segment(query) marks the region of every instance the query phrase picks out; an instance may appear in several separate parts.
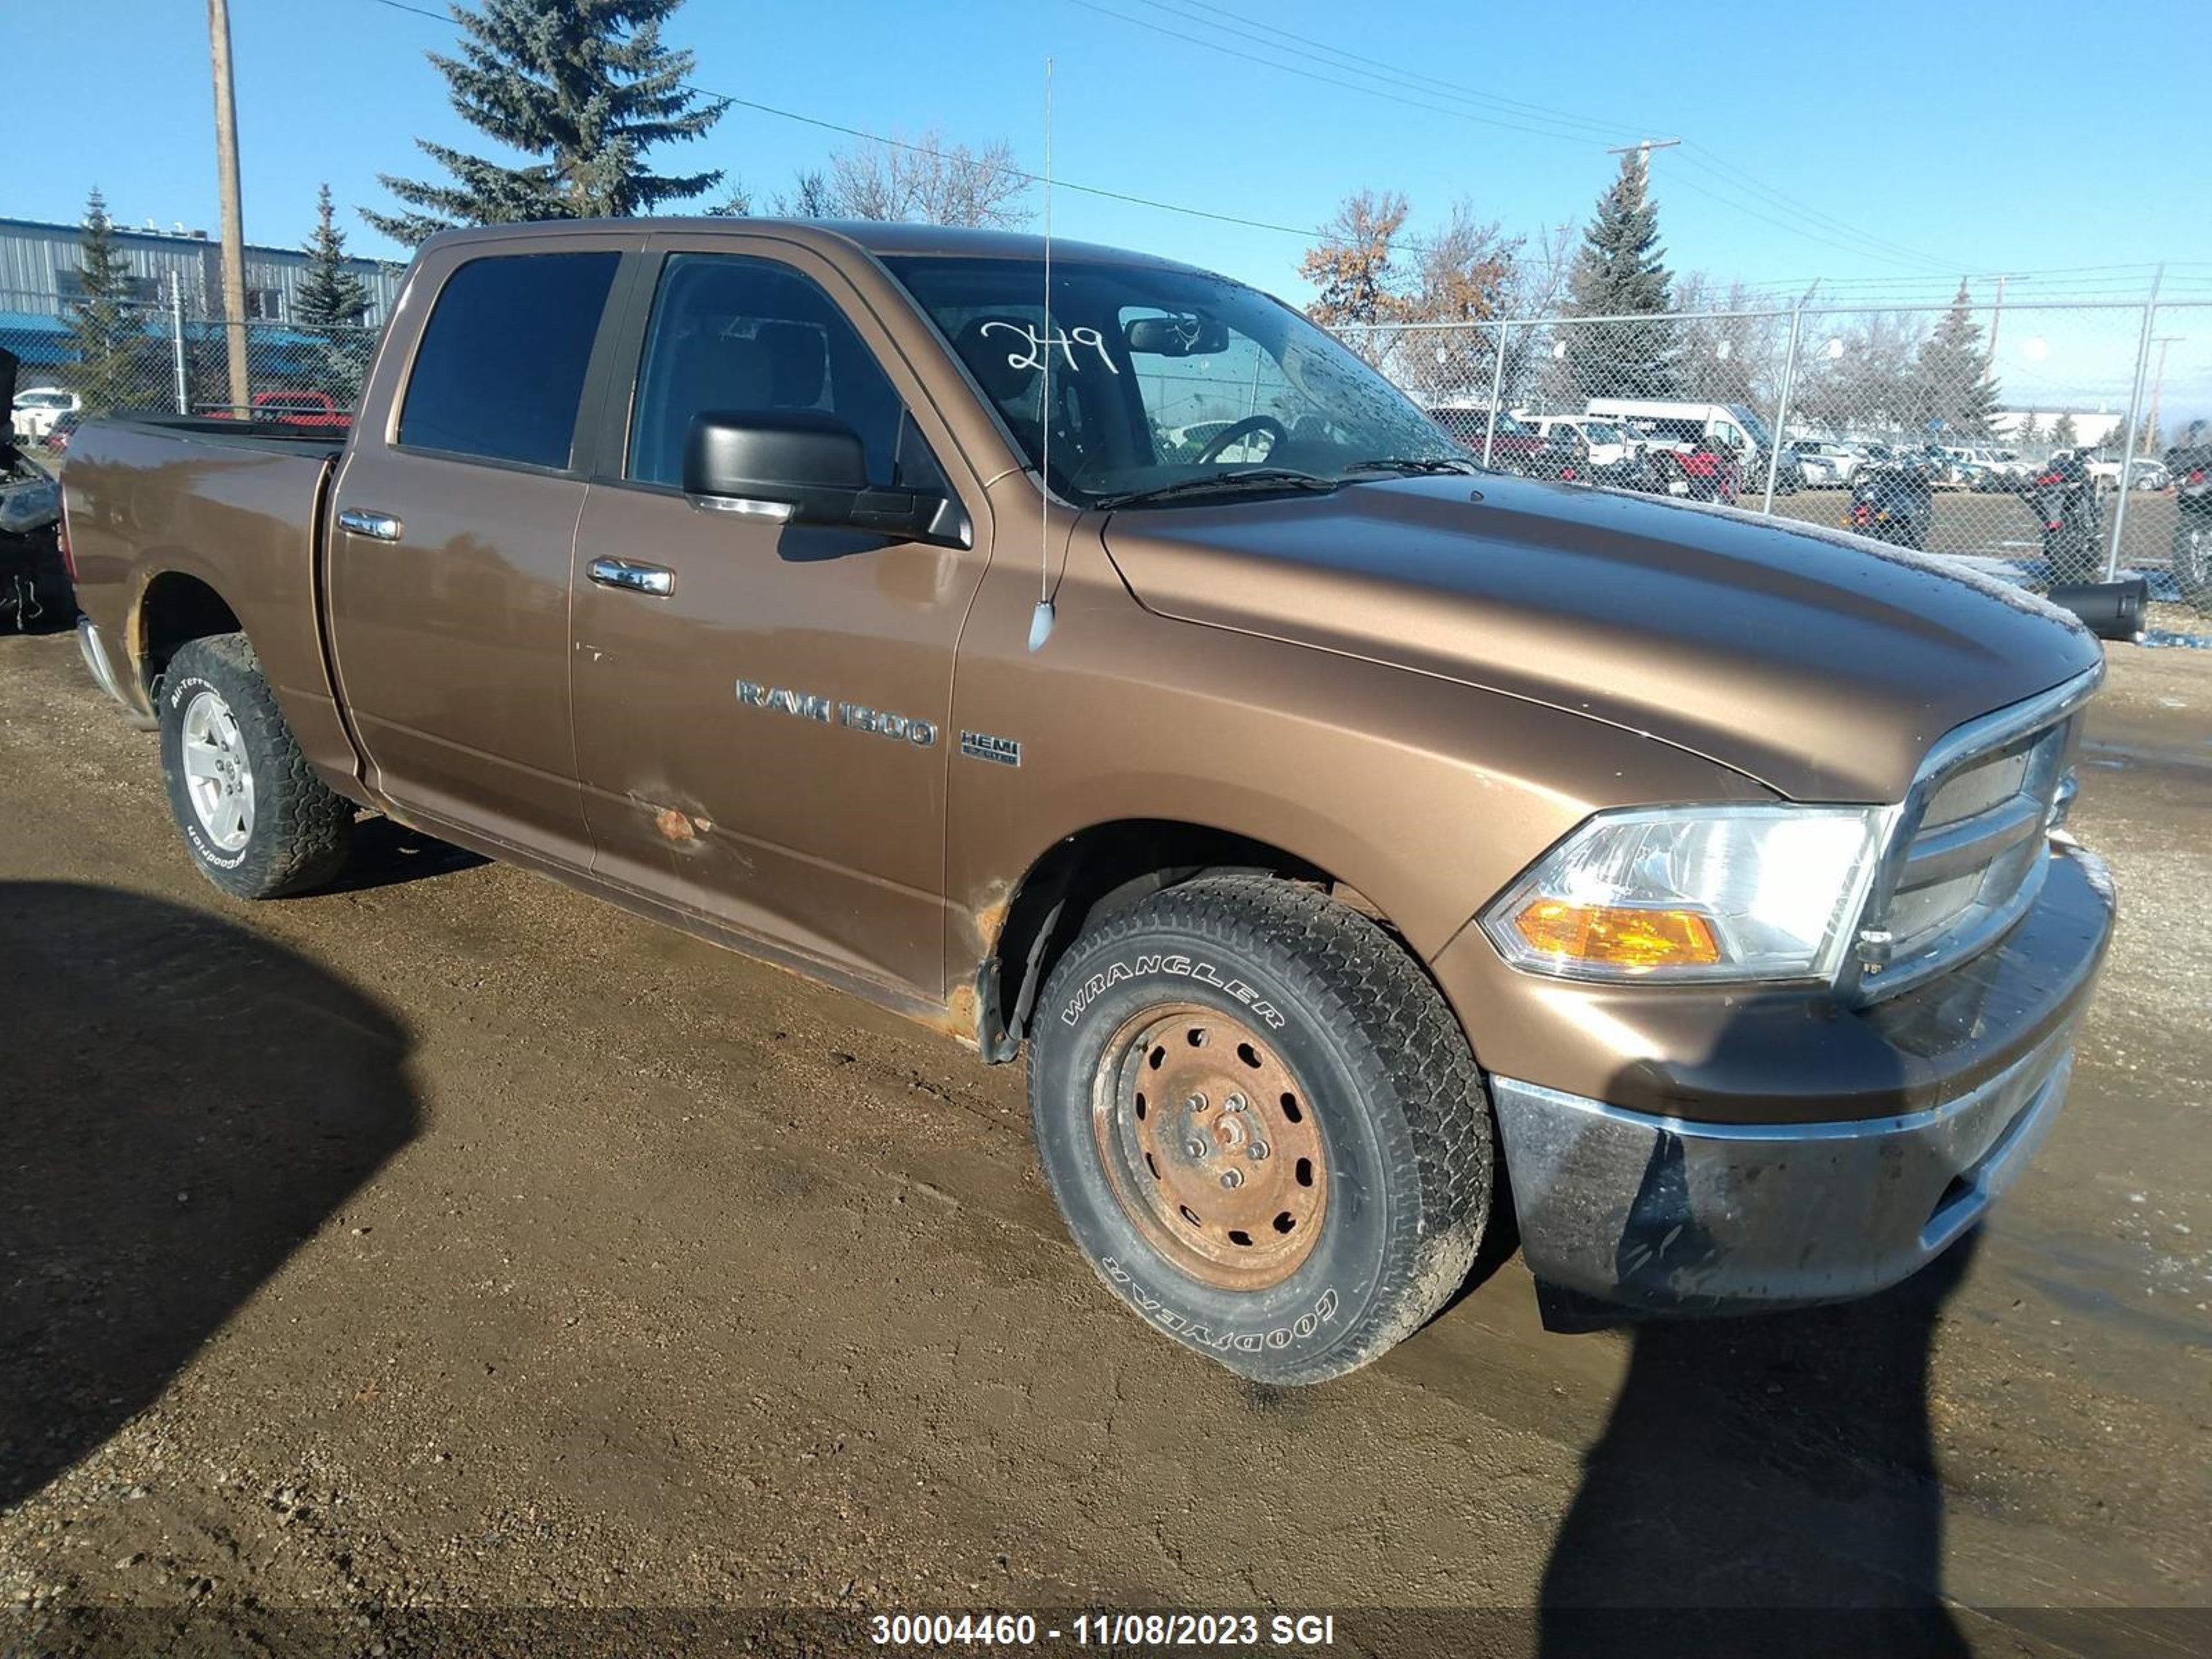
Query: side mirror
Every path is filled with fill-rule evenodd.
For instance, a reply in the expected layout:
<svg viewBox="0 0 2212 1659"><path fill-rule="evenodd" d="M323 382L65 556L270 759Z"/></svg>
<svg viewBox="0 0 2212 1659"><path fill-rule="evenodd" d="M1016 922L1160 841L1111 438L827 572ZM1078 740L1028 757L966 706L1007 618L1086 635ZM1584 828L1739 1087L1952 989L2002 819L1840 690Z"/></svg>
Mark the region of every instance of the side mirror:
<svg viewBox="0 0 2212 1659"><path fill-rule="evenodd" d="M693 416L686 435L682 488L696 506L800 526L844 527L878 532L894 538L966 546L971 543L969 526L957 503L941 493L871 486L862 440L848 424L817 410L704 410Z"/></svg>

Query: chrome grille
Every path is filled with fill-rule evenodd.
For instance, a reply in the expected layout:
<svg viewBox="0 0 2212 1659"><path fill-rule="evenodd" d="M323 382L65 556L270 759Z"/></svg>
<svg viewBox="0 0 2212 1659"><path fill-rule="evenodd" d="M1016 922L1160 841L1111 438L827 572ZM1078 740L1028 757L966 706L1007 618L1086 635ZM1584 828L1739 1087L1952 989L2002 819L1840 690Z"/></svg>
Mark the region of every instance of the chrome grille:
<svg viewBox="0 0 2212 1659"><path fill-rule="evenodd" d="M2100 667L2042 696L1961 726L1936 745L1900 811L1896 833L1861 929L1860 987L1868 996L1891 995L1994 944L2035 901L2048 866L2048 834L2071 795L2071 771L2083 706L2102 677Z"/></svg>

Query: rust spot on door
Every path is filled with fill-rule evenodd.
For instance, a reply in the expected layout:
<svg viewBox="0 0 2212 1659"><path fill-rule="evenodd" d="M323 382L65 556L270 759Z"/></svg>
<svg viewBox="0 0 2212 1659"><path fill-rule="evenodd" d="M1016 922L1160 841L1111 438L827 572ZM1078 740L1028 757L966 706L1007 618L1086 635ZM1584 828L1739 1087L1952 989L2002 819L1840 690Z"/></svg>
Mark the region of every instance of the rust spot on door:
<svg viewBox="0 0 2212 1659"><path fill-rule="evenodd" d="M654 822L660 834L670 842L686 845L696 841L698 832L691 817L672 807L664 807L655 812Z"/></svg>

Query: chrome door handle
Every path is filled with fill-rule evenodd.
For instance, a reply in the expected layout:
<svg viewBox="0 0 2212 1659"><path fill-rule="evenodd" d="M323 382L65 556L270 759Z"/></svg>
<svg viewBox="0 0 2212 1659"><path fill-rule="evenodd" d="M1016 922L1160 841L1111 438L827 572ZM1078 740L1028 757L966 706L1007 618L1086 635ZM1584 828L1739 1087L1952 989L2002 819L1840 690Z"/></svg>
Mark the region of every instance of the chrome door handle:
<svg viewBox="0 0 2212 1659"><path fill-rule="evenodd" d="M673 573L666 568L610 557L594 558L586 569L590 580L596 584L657 596L667 596L673 592Z"/></svg>
<svg viewBox="0 0 2212 1659"><path fill-rule="evenodd" d="M337 521L341 529L349 532L382 541L396 543L401 539L404 529L402 522L396 515L371 510L348 508L338 512Z"/></svg>

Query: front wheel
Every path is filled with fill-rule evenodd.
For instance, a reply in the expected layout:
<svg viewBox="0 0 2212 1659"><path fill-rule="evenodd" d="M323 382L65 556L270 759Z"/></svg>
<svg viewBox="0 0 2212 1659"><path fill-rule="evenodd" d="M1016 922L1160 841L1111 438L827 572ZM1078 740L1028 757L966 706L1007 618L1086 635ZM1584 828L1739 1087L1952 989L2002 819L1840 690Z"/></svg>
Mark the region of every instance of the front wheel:
<svg viewBox="0 0 2212 1659"><path fill-rule="evenodd" d="M231 634L192 640L179 649L161 677L158 696L162 769L171 810L196 865L213 884L235 896L267 899L325 885L342 870L349 849L353 809L315 776L290 732L244 635Z"/></svg>
<svg viewBox="0 0 2212 1659"><path fill-rule="evenodd" d="M1432 983L1382 927L1314 890L1263 877L1204 877L1154 895L1092 927L1054 969L1036 1017L1030 1076L1033 1127L1046 1176L1074 1239L1110 1288L1155 1327L1243 1376L1271 1383L1314 1383L1364 1365L1416 1330L1449 1299L1468 1273L1489 1212L1494 1159L1492 1125L1478 1070L1462 1030Z"/></svg>

